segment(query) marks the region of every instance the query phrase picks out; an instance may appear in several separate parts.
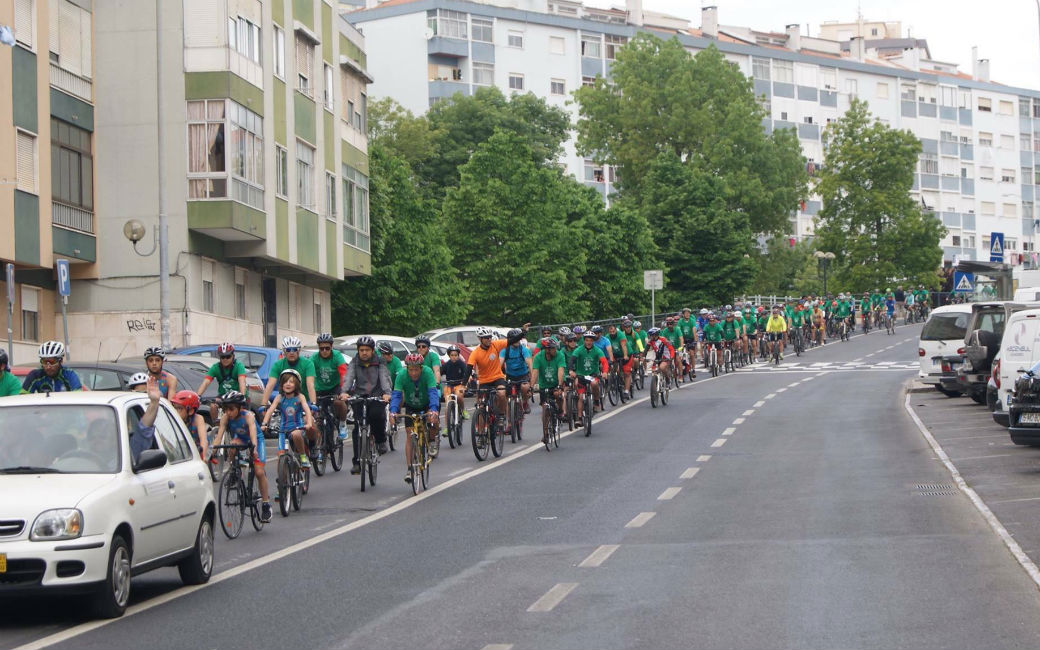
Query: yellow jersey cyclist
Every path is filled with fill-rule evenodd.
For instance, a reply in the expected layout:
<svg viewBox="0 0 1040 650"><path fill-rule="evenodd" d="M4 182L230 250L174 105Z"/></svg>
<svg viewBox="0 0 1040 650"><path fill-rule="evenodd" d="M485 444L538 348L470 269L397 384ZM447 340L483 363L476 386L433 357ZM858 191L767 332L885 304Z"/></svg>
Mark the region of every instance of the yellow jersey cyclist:
<svg viewBox="0 0 1040 650"><path fill-rule="evenodd" d="M770 355L772 355L775 347L780 346L778 355L781 360L783 359L783 337L787 330L787 318L782 314L781 309L778 305L774 305L771 315L767 321L765 330L770 346Z"/></svg>

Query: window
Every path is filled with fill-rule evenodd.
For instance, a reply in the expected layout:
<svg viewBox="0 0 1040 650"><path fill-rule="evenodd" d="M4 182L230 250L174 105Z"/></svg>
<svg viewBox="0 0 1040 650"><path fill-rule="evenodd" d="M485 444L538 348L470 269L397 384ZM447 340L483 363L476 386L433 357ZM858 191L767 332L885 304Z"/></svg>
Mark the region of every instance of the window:
<svg viewBox="0 0 1040 650"><path fill-rule="evenodd" d="M1014 151L1015 148L1013 135L1002 134L1000 137L1000 148L1009 150Z"/></svg>
<svg viewBox="0 0 1040 650"><path fill-rule="evenodd" d="M510 73L508 79L509 89L515 91L524 91L524 75L516 73Z"/></svg>
<svg viewBox="0 0 1040 650"><path fill-rule="evenodd" d="M332 66L327 63L323 65L324 73L324 104L326 109L332 111L334 110L334 72Z"/></svg>
<svg viewBox="0 0 1040 650"><path fill-rule="evenodd" d="M1011 101L1004 100L1000 100L998 104L998 112L1000 115L1013 116L1014 114L1014 107Z"/></svg>
<svg viewBox="0 0 1040 650"><path fill-rule="evenodd" d="M1040 118L1040 99L1034 98L1032 108L1032 118Z"/></svg>
<svg viewBox="0 0 1040 650"><path fill-rule="evenodd" d="M228 101L228 121L230 138L227 150L230 157L229 169L232 179L232 187L231 198L258 209L263 209L264 161L263 130L262 117L233 101Z"/></svg>
<svg viewBox="0 0 1040 650"><path fill-rule="evenodd" d="M850 99L858 96L858 79L845 79L845 92L849 95Z"/></svg>
<svg viewBox="0 0 1040 650"><path fill-rule="evenodd" d="M597 34L583 34L581 37L581 56L588 58L602 58L601 37Z"/></svg>
<svg viewBox="0 0 1040 650"><path fill-rule="evenodd" d="M237 268L235 270L235 314L237 319L246 319L246 270Z"/></svg>
<svg viewBox="0 0 1040 650"><path fill-rule="evenodd" d="M757 80L769 81L771 79L770 70L770 61L768 58L758 57L752 57L752 77Z"/></svg>
<svg viewBox="0 0 1040 650"><path fill-rule="evenodd" d="M946 131L940 131L940 140L944 142L957 142L956 136L952 132Z"/></svg>
<svg viewBox="0 0 1040 650"><path fill-rule="evenodd" d="M602 183L606 181L604 170L604 165L601 164L589 159L585 159L584 164L584 179L588 182Z"/></svg>
<svg viewBox="0 0 1040 650"><path fill-rule="evenodd" d="M886 82L876 82L876 97L880 99L889 99L889 84Z"/></svg>
<svg viewBox="0 0 1040 650"><path fill-rule="evenodd" d="M1036 168L1034 172L1034 184L1039 185L1040 185L1040 168Z"/></svg>
<svg viewBox="0 0 1040 650"><path fill-rule="evenodd" d="M1020 167L1020 179L1023 184L1030 184L1031 180L1031 167Z"/></svg>
<svg viewBox="0 0 1040 650"><path fill-rule="evenodd" d="M431 63L428 68L431 81L462 81L462 70L457 66L441 64Z"/></svg>
<svg viewBox="0 0 1040 650"><path fill-rule="evenodd" d="M595 87L595 77L583 76L582 79L582 87Z"/></svg>
<svg viewBox="0 0 1040 650"><path fill-rule="evenodd" d="M463 12L440 9L427 11L427 22L434 35L450 38L467 39L467 14Z"/></svg>
<svg viewBox="0 0 1040 650"><path fill-rule="evenodd" d="M961 245L961 237L958 235L952 235L951 238L951 245L955 247L960 247Z"/></svg>
<svg viewBox="0 0 1040 650"><path fill-rule="evenodd" d="M507 42L508 46L514 48L523 48L524 44L524 35L522 31L508 30Z"/></svg>
<svg viewBox="0 0 1040 650"><path fill-rule="evenodd" d="M979 180L988 181L992 181L993 179L994 170L993 167L985 166L979 166Z"/></svg>
<svg viewBox="0 0 1040 650"><path fill-rule="evenodd" d="M813 117L811 116L805 116L803 119L804 123L808 124L812 124L813 122Z"/></svg>
<svg viewBox="0 0 1040 650"><path fill-rule="evenodd" d="M29 287L22 285L21 290L22 334L23 340L34 341L39 341L39 289Z"/></svg>
<svg viewBox="0 0 1040 650"><path fill-rule="evenodd" d="M357 128L364 133L367 133L367 95L363 93L359 94L359 110L357 111L355 116L358 123Z"/></svg>
<svg viewBox="0 0 1040 650"><path fill-rule="evenodd" d="M551 79L550 86L550 91L552 95L565 95L566 91L565 80L561 79Z"/></svg>
<svg viewBox="0 0 1040 650"><path fill-rule="evenodd" d="M16 138L16 186L18 190L33 194L38 194L38 165L37 136L19 129Z"/></svg>
<svg viewBox="0 0 1040 650"><path fill-rule="evenodd" d="M924 174L938 174L939 170L938 157L934 154L926 154L921 154L921 166L920 171Z"/></svg>
<svg viewBox="0 0 1040 650"><path fill-rule="evenodd" d="M962 88L958 90L959 100L959 107L962 108L969 109L972 107L971 92L970 90Z"/></svg>
<svg viewBox="0 0 1040 650"><path fill-rule="evenodd" d="M314 65L314 44L297 33L296 40L296 57L297 89L303 94L309 97L313 97L313 86L312 77Z"/></svg>
<svg viewBox="0 0 1040 650"><path fill-rule="evenodd" d="M480 63L474 62L472 65L473 85L490 86L494 84L494 65L489 63Z"/></svg>
<svg viewBox="0 0 1040 650"><path fill-rule="evenodd" d="M261 64L261 32L259 26L240 16L236 18L229 18L229 48L257 64Z"/></svg>
<svg viewBox="0 0 1040 650"><path fill-rule="evenodd" d="M992 100L989 98L979 97L977 107L979 111L984 112L992 112Z"/></svg>
<svg viewBox="0 0 1040 650"><path fill-rule="evenodd" d="M780 120L783 121L787 121L788 119L788 112L786 111L781 111L780 116Z"/></svg>
<svg viewBox="0 0 1040 650"><path fill-rule="evenodd" d="M170 464L180 463L193 458L193 453L180 431L179 427L175 426L169 415L164 408L160 408L154 421L155 429L155 438L161 448L165 453Z"/></svg>
<svg viewBox="0 0 1040 650"><path fill-rule="evenodd" d="M276 167L276 195L284 198L288 198L288 162L287 158L288 154L287 149L276 144L276 153L275 157Z"/></svg>
<svg viewBox="0 0 1040 650"><path fill-rule="evenodd" d="M1001 183L1015 183L1016 170L1012 169L1001 169Z"/></svg>
<svg viewBox="0 0 1040 650"><path fill-rule="evenodd" d="M325 176L325 215L327 219L336 220L336 176L330 172L326 171Z"/></svg>
<svg viewBox="0 0 1040 650"><path fill-rule="evenodd" d="M978 135L979 141L979 146L984 147L992 147L993 143L993 137L992 133L980 131Z"/></svg>
<svg viewBox="0 0 1040 650"><path fill-rule="evenodd" d="M836 91L837 89L837 73L835 68L820 68L820 85L823 90Z"/></svg>
<svg viewBox="0 0 1040 650"><path fill-rule="evenodd" d="M1027 152L1032 150L1032 138L1031 134L1027 133L1020 133L1020 149Z"/></svg>
<svg viewBox="0 0 1040 650"><path fill-rule="evenodd" d="M1011 251L1017 250L1017 240L1008 238L1005 241L1005 249L1008 250L1013 250ZM1004 215L1007 216L1015 216L1013 215Z"/></svg>
<svg viewBox="0 0 1040 650"><path fill-rule="evenodd" d="M212 313L214 310L215 299L214 292L214 262L207 260L201 260L201 272L203 295L203 310Z"/></svg>
<svg viewBox="0 0 1040 650"><path fill-rule="evenodd" d="M878 34L878 29L876 28L872 28L871 31L871 35L873 36L877 36Z"/></svg>
<svg viewBox="0 0 1040 650"><path fill-rule="evenodd" d="M935 104L937 103L936 86L932 84L921 83L918 87L918 102Z"/></svg>
<svg viewBox="0 0 1040 650"><path fill-rule="evenodd" d="M565 54L565 40L563 37L551 36L549 38L549 50L551 54L556 54L561 55Z"/></svg>
<svg viewBox="0 0 1040 650"><path fill-rule="evenodd" d="M285 34L282 28L275 26L274 29L274 74L281 79L285 80Z"/></svg>
<svg viewBox="0 0 1040 650"><path fill-rule="evenodd" d="M901 100L908 101L916 101L917 97L916 84L909 82L901 82L900 87L901 90L900 95Z"/></svg>
<svg viewBox="0 0 1040 650"><path fill-rule="evenodd" d="M956 88L949 86L940 86L940 98L942 106L952 107L956 107Z"/></svg>
<svg viewBox="0 0 1040 650"><path fill-rule="evenodd" d="M88 132L53 118L51 118L51 162L52 198L56 201L92 212L93 166L91 136Z"/></svg>
<svg viewBox="0 0 1040 650"><path fill-rule="evenodd" d="M92 41L91 14L86 10L66 0L50 0L50 19L49 50L51 62L63 69L81 77L91 78L92 62Z"/></svg>
<svg viewBox="0 0 1040 650"><path fill-rule="evenodd" d="M323 307L325 299L325 293L319 290L314 290L313 295L313 328L318 331L324 330L324 311Z"/></svg>
<svg viewBox="0 0 1040 650"><path fill-rule="evenodd" d="M1007 217L1017 217L1017 205L1013 203L1002 203L1002 216ZM1010 249L1014 249L1014 247L1010 245L1005 246Z"/></svg>
<svg viewBox="0 0 1040 650"><path fill-rule="evenodd" d="M227 196L227 187L225 157L225 100L210 100L208 101L189 101L187 109L189 158L188 172L189 176L189 199L222 198Z"/></svg>
<svg viewBox="0 0 1040 650"><path fill-rule="evenodd" d="M983 201L981 203L981 211L983 215L987 215L992 216L995 212L995 205L993 202Z"/></svg>
<svg viewBox="0 0 1040 650"><path fill-rule="evenodd" d="M35 31L36 9L34 0L15 0L14 5L14 35L17 41L31 50L35 41Z"/></svg>
<svg viewBox="0 0 1040 650"><path fill-rule="evenodd" d="M296 145L297 167L297 182L298 186L297 201L299 206L313 211L315 206L314 179L314 167L315 149L298 139Z"/></svg>
<svg viewBox="0 0 1040 650"><path fill-rule="evenodd" d="M366 251L370 250L368 188L368 177L345 164L342 167L343 189L342 207L343 211L343 231L344 243Z"/></svg>
<svg viewBox="0 0 1040 650"><path fill-rule="evenodd" d="M490 19L473 17L471 22L472 36L473 41L489 43L493 43L493 21Z"/></svg>
<svg viewBox="0 0 1040 650"><path fill-rule="evenodd" d="M611 60L616 60L616 56L619 49L627 43L627 38L623 36L609 35L610 34L604 36L605 44L605 51L606 59Z"/></svg>
<svg viewBox="0 0 1040 650"><path fill-rule="evenodd" d="M793 83L794 79L793 65L792 61L773 60L773 75L774 81L785 83Z"/></svg>

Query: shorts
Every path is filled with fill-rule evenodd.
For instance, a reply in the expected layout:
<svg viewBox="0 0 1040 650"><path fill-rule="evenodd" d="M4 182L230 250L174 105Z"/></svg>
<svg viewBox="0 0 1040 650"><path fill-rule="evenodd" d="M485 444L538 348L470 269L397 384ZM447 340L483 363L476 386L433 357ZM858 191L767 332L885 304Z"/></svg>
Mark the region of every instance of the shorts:
<svg viewBox="0 0 1040 650"><path fill-rule="evenodd" d="M769 342L775 342L780 341L785 333L786 332L768 332L767 335Z"/></svg>
<svg viewBox="0 0 1040 650"><path fill-rule="evenodd" d="M487 383L478 383L478 390L482 389L497 388L506 388L506 381L503 377Z"/></svg>
<svg viewBox="0 0 1040 650"><path fill-rule="evenodd" d="M627 361L622 364L622 371L625 373L630 373L634 364L635 360L634 356L630 355Z"/></svg>
<svg viewBox="0 0 1040 650"><path fill-rule="evenodd" d="M545 405L547 400L546 399L546 395L550 395L555 391L560 390L561 386L553 386L555 387L543 388L539 387L539 405Z"/></svg>
<svg viewBox="0 0 1040 650"><path fill-rule="evenodd" d="M253 462L255 466L264 466L266 462L266 449L265 449L263 432L257 428L257 446L256 450L257 456L257 460ZM250 440L247 438L232 437L231 444L250 444Z"/></svg>
<svg viewBox="0 0 1040 650"><path fill-rule="evenodd" d="M526 383L530 382L530 373L526 373L526 374L518 376L511 376L507 375L505 379L509 382L518 383Z"/></svg>
<svg viewBox="0 0 1040 650"><path fill-rule="evenodd" d="M582 396L585 392L585 387L589 385L598 385L598 378L594 377L591 381L586 382L583 376L579 376L577 379L577 393Z"/></svg>
<svg viewBox="0 0 1040 650"><path fill-rule="evenodd" d="M342 390L339 386L337 388L325 391L316 391L316 397L320 399L320 398L325 397L337 397L342 394Z"/></svg>

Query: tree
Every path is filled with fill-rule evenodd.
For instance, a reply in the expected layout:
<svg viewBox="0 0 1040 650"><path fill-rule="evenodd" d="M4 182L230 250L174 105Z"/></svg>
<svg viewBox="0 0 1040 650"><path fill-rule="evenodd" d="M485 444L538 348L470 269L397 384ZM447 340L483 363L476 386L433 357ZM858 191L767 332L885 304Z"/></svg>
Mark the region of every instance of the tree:
<svg viewBox="0 0 1040 650"><path fill-rule="evenodd" d="M946 231L933 214L923 214L919 203L910 196L921 144L910 131L892 129L871 116L865 102L854 99L849 110L825 130L824 141L826 154L817 189L823 201L816 229L817 247L836 254L832 270L839 285L857 292L890 285L901 280L934 288L939 285L942 253L939 243Z"/></svg>
<svg viewBox="0 0 1040 650"><path fill-rule="evenodd" d="M548 323L574 320L585 316L588 306L574 288L585 274L586 254L579 225L595 206L590 194L556 169L535 164L536 156L523 137L513 132L499 131L478 146L469 161L461 167L459 186L448 189L444 204L445 223L451 227L455 266L468 286L472 306L470 321L493 324Z"/></svg>
<svg viewBox="0 0 1040 650"><path fill-rule="evenodd" d="M761 126L766 113L754 95L752 83L712 45L692 58L676 38L666 41L647 33L640 33L618 52L609 80L599 76L593 86L580 88L575 93L581 116L577 124L579 150L599 161L619 167L621 194L641 196L648 172L660 153L669 152L686 166L718 178L714 186L726 212L744 214L753 233L786 233L789 228L789 216L806 191L807 176L800 146L793 132L782 130L767 136Z"/></svg>
<svg viewBox="0 0 1040 650"><path fill-rule="evenodd" d="M620 202L615 202L608 211L603 209L601 199L593 193L591 199L595 204L584 219L583 230L587 243L588 258L586 263L587 269L584 280L574 287L584 289L584 299L591 308L590 317L595 319L612 318L625 313L643 313L650 310L650 293L643 289L643 271L659 268L658 251L653 234L644 216L637 210Z"/></svg>
<svg viewBox="0 0 1040 650"><path fill-rule="evenodd" d="M453 266L451 252L447 245L445 232L440 226L435 204L421 196L410 168L401 156L393 154L378 143L371 143L369 149L371 175L370 182L370 220L372 236L372 276L352 279L336 284L333 289L333 324L335 331L342 333L376 332L409 336L428 329L462 321L468 311L465 287Z"/></svg>
<svg viewBox="0 0 1040 650"><path fill-rule="evenodd" d="M758 270L754 281L749 289L750 293L758 295L807 295L819 292L816 279L817 263L812 254L816 248L810 243L805 241L798 241L792 246L789 239L785 237L773 237L767 242L765 250L758 254Z"/></svg>

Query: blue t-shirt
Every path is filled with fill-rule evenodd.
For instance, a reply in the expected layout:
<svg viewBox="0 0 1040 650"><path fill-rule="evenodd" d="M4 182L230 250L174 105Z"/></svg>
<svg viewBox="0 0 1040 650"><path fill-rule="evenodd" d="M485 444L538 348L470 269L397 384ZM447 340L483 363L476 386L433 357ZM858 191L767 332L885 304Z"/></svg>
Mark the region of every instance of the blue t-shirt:
<svg viewBox="0 0 1040 650"><path fill-rule="evenodd" d="M57 375L52 378L46 375L45 371L41 368L33 369L26 377L22 385L23 390L29 393L58 392L82 390L82 386L78 375L72 370L62 367Z"/></svg>
<svg viewBox="0 0 1040 650"><path fill-rule="evenodd" d="M888 314L890 315L894 314L896 301L893 299L885 299L885 306Z"/></svg>
<svg viewBox="0 0 1040 650"><path fill-rule="evenodd" d="M604 357L611 359L611 345L609 339L605 336L600 335L593 343L597 347L603 352Z"/></svg>
<svg viewBox="0 0 1040 650"><path fill-rule="evenodd" d="M531 353L527 346L522 343L518 346L508 346L499 353L505 364L505 375L512 377L519 377L528 374L530 370L527 364L527 359L531 359Z"/></svg>
<svg viewBox="0 0 1040 650"><path fill-rule="evenodd" d="M299 394L288 398L283 394L279 404L279 408L281 415L281 432L291 432L297 429L304 428L304 414Z"/></svg>

